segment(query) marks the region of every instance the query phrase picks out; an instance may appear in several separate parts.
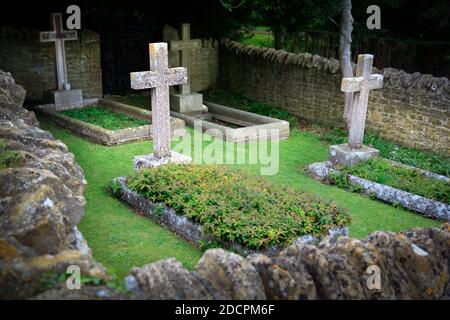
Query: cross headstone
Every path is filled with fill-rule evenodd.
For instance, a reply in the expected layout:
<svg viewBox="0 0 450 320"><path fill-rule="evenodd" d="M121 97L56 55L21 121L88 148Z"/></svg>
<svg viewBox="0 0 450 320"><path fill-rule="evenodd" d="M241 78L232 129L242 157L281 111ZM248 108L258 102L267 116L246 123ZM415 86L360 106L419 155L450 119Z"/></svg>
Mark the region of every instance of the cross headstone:
<svg viewBox="0 0 450 320"><path fill-rule="evenodd" d="M180 94L190 94L190 77L189 75L191 67L191 63L190 50L193 49L201 49L201 39L190 39L190 23L182 23L181 26L181 40L176 40L170 41L170 51L181 51L181 66L187 68L188 76L188 81L180 86Z"/></svg>
<svg viewBox="0 0 450 320"><path fill-rule="evenodd" d="M149 43L150 71L136 72L130 73L131 85L132 89L151 89L152 121L154 158L159 159L166 158L171 156L170 139L171 141L170 115L169 92L169 86L182 84L187 82L187 71L185 67L168 68L168 58L167 43Z"/></svg>
<svg viewBox="0 0 450 320"><path fill-rule="evenodd" d="M56 61L57 81L57 90L69 90L69 86L67 74L65 48L64 41L77 40L77 34L76 30L64 30L63 26L62 15L61 13L51 13L51 19L53 30L51 31L40 32L40 42L55 42L55 57Z"/></svg>
<svg viewBox="0 0 450 320"><path fill-rule="evenodd" d="M383 80L383 76L379 74L371 74L371 72L373 61L373 55L367 54L363 54L358 56L356 71L356 77L342 79L341 88L343 92L354 92L354 98L350 118L350 124L348 142L348 146L352 149L358 149L362 148L369 95L369 91L373 89L378 89L382 88Z"/></svg>

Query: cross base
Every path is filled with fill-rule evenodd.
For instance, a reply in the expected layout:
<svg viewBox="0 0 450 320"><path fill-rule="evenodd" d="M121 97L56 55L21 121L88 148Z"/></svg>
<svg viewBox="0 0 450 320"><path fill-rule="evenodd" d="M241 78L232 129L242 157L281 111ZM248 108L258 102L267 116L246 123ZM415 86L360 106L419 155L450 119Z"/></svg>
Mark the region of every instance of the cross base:
<svg viewBox="0 0 450 320"><path fill-rule="evenodd" d="M154 168L158 167L162 165L171 164L188 164L192 163L192 158L176 152L171 151L171 156L163 158L155 158L154 154L145 155L139 156L134 157L133 162L133 169L136 171L143 168Z"/></svg>
<svg viewBox="0 0 450 320"><path fill-rule="evenodd" d="M175 112L184 114L201 113L203 112L203 96L199 93L192 92L187 94L174 94L170 95L170 109Z"/></svg>
<svg viewBox="0 0 450 320"><path fill-rule="evenodd" d="M65 110L77 107L83 106L83 97L82 92L79 88L74 90L56 90L50 91L46 93L46 100L51 103L54 103L55 107L55 111Z"/></svg>
<svg viewBox="0 0 450 320"><path fill-rule="evenodd" d="M363 145L361 148L355 149L350 148L347 144L343 144L337 145L330 146L329 151L329 159L333 165L346 166L352 166L361 161L364 161L369 159L380 154L379 150Z"/></svg>

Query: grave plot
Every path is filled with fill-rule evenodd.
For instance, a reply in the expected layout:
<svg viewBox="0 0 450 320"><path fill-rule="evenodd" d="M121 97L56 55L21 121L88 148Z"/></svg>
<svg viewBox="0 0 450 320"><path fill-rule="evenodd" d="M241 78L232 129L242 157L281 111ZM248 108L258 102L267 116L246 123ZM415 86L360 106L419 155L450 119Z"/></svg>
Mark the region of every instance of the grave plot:
<svg viewBox="0 0 450 320"><path fill-rule="evenodd" d="M201 125L202 130L213 136L233 142L242 142L255 140L276 139L287 139L289 136L289 122L240 110L205 101L204 103L208 108L208 113L187 114L183 114L172 111L171 116L184 120L187 125L194 127ZM279 134L272 136L270 132L274 130Z"/></svg>
<svg viewBox="0 0 450 320"><path fill-rule="evenodd" d="M274 256L291 243L313 243L325 237L333 237L339 235L347 235L348 230L346 226L351 218L345 210L338 207L332 202L328 202L295 188L273 184L259 177L216 165L183 165L177 164L137 170L127 177L116 178L111 185L111 189L115 195L136 208L139 212L163 225L196 246L216 246L230 249L244 255L258 253Z"/></svg>
<svg viewBox="0 0 450 320"><path fill-rule="evenodd" d="M85 101L85 106L59 111L54 110L53 104L38 106L33 109L43 113L57 124L81 136L86 137L96 142L106 145L119 145L125 143L141 140L152 139L152 133L151 112L149 111L106 99L91 99ZM171 118L172 135L175 130L184 128L184 123L181 119Z"/></svg>
<svg viewBox="0 0 450 320"><path fill-rule="evenodd" d="M403 207L410 210L435 219L450 221L450 178L379 157L374 157L368 160L360 162L352 166L333 166L331 162L327 162L317 163L309 165L307 169L312 176L319 181L332 184L345 189L366 194L374 198Z"/></svg>
<svg viewBox="0 0 450 320"><path fill-rule="evenodd" d="M348 143L330 146L329 151L329 161L310 164L307 168L307 172L314 178L320 181L334 184L340 187L347 188L353 191L361 191L374 198L397 205L435 219L450 220L449 196L450 192L450 178L412 167L379 157L379 150L363 145L366 116L368 106L369 90L382 88L383 76L376 74L371 74L373 59L373 55L359 55L356 71L356 77L342 78L341 91L354 94L350 116L351 120L349 130Z"/></svg>

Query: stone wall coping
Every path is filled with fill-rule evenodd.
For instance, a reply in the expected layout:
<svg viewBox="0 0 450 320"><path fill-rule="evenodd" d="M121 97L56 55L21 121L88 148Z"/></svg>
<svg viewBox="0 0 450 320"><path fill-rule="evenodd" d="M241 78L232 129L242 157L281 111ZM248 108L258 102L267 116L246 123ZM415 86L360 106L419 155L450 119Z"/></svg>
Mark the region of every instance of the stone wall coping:
<svg viewBox="0 0 450 320"><path fill-rule="evenodd" d="M224 38L221 42L221 48L228 52L233 54L257 58L282 65L311 69L335 75L340 76L339 61L333 58L326 58L316 54L304 53L295 54L284 50L277 50L273 48L261 47L250 45L244 45L241 43ZM426 94L433 95L443 95L450 99L450 83L448 78L444 77L435 77L430 74L423 74L418 72L410 73L394 68L388 67L381 70L374 68L374 72L380 72L384 77L384 82L383 87L387 87L398 90L405 91L410 95Z"/></svg>

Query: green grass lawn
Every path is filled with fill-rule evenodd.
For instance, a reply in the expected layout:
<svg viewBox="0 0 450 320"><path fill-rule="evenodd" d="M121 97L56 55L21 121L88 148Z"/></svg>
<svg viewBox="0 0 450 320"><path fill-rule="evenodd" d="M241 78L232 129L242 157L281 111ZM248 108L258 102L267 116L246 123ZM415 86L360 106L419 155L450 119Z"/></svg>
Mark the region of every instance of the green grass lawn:
<svg viewBox="0 0 450 320"><path fill-rule="evenodd" d="M106 190L113 177L127 175L131 170L132 157L149 153L153 150L151 141L139 142L111 147L95 144L54 125L45 119L40 119L41 128L49 131L58 139L65 143L83 169L88 183L85 193L86 201L86 212L78 227L86 238L93 252L95 258L120 280L132 266L139 266L169 257L175 257L188 268L192 268L201 256L201 252L169 231L146 218L135 214L128 206L111 196ZM414 213L385 204L354 193L348 192L332 186L321 184L302 173L299 169L307 164L327 159L328 144L312 133L293 129L289 139L279 142L280 154L279 172L275 175L265 177L277 183L292 185L328 200L333 200L340 206L348 209L351 216L350 235L361 238L376 230L399 231L415 227L438 226L439 222L428 219ZM245 165L244 167L257 174L261 173L259 165ZM205 135L197 135L197 139L209 138ZM207 139L202 144L206 145L211 142ZM249 144L244 147L248 150Z"/></svg>
<svg viewBox="0 0 450 320"><path fill-rule="evenodd" d="M262 34L256 33L251 36L251 37L243 39L241 42L245 45L252 45L260 47L265 47L272 48L274 45L274 39L272 34Z"/></svg>

